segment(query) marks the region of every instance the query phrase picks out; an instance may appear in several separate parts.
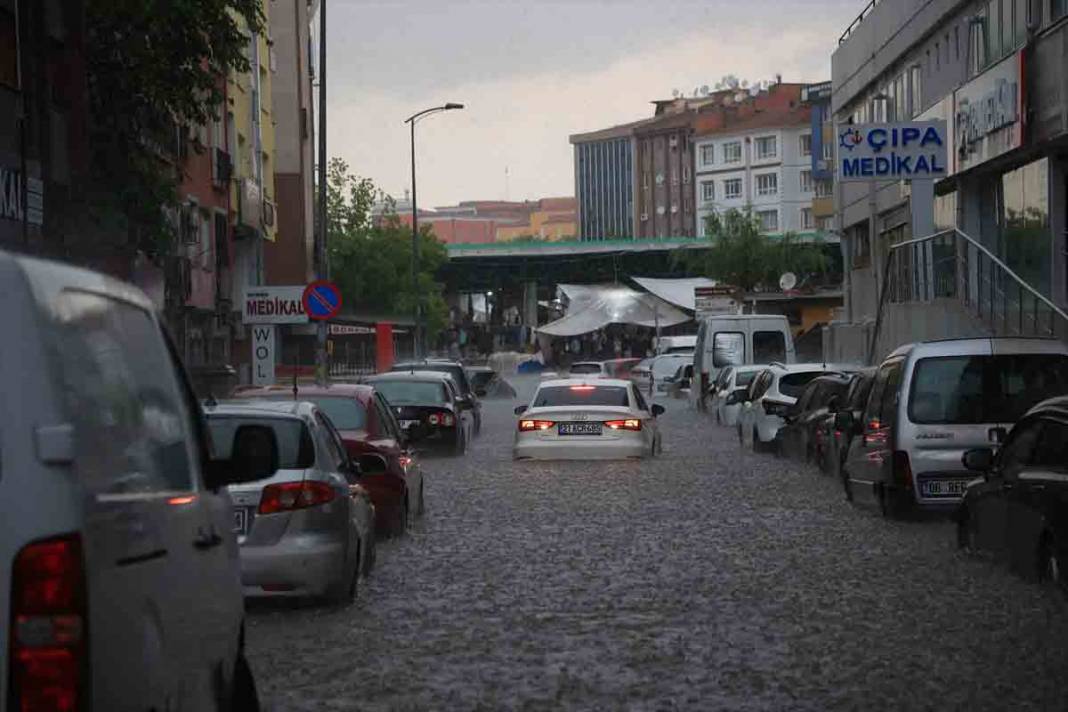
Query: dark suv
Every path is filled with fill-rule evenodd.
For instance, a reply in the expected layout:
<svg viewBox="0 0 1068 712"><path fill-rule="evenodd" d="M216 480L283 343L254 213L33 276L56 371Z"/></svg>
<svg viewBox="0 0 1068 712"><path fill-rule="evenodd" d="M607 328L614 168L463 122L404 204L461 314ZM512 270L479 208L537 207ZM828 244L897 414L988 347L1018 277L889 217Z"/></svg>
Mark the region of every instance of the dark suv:
<svg viewBox="0 0 1068 712"><path fill-rule="evenodd" d="M471 384L463 365L458 362L428 359L429 360L413 361L394 364L390 371L432 371L448 373L452 378L461 397L463 407L471 411L474 427L474 434L479 434L481 427L481 404L477 394Z"/></svg>

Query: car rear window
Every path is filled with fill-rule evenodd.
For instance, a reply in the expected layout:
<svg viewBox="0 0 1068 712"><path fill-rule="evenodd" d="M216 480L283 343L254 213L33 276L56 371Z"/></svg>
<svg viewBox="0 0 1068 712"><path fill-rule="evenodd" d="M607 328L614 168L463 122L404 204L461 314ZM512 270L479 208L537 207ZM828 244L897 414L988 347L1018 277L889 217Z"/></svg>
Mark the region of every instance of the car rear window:
<svg viewBox="0 0 1068 712"><path fill-rule="evenodd" d="M744 387L750 384L758 373L757 371L746 372L738 373L735 378L736 387Z"/></svg>
<svg viewBox="0 0 1068 712"><path fill-rule="evenodd" d="M789 397L796 398L801 394L808 383L815 378L822 374L822 371L802 372L785 374L779 378L779 389L782 394Z"/></svg>
<svg viewBox="0 0 1068 712"><path fill-rule="evenodd" d="M445 386L441 383L400 380L393 381L383 380L374 382L375 387L392 405L417 404L443 404L447 402Z"/></svg>
<svg viewBox="0 0 1068 712"><path fill-rule="evenodd" d="M570 386L552 386L539 389L534 400L533 407L556 406L629 406L627 391L626 387L612 386L574 385Z"/></svg>
<svg viewBox="0 0 1068 712"><path fill-rule="evenodd" d="M601 366L598 364L573 364L570 369L570 373L575 374L596 374L601 372Z"/></svg>
<svg viewBox="0 0 1068 712"><path fill-rule="evenodd" d="M1068 392L1068 357L1057 354L1017 354L992 356L979 355L925 358L917 361L911 385L908 407L909 420L919 424L969 424L1014 422L1039 401Z"/></svg>
<svg viewBox="0 0 1068 712"><path fill-rule="evenodd" d="M209 415L207 421L215 457L221 459L229 459L236 429L242 425L258 425L270 427L274 432L279 445L279 469L305 469L314 466L315 460L314 446L309 429L303 421L293 418L252 417L232 415Z"/></svg>
<svg viewBox="0 0 1068 712"><path fill-rule="evenodd" d="M358 430L367 428L367 415L366 410L361 402L353 397L323 396L308 396L300 395L299 400L314 403L330 420L337 430ZM291 400L291 397L273 397L269 400Z"/></svg>
<svg viewBox="0 0 1068 712"><path fill-rule="evenodd" d="M492 379L495 374L491 371L478 371L468 374L473 387L478 388L486 386Z"/></svg>

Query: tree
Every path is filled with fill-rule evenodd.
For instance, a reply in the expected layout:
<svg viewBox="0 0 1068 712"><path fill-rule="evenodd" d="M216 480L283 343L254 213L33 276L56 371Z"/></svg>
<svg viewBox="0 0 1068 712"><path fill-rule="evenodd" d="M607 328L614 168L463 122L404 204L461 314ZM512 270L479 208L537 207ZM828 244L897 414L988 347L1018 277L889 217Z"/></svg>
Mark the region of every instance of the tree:
<svg viewBox="0 0 1068 712"><path fill-rule="evenodd" d="M131 256L137 249L155 257L170 253L175 227L167 215L178 203L177 190L181 176L169 154L177 147L180 127L203 125L219 115L226 78L231 71L248 72L250 35L264 31L264 17L258 0L87 0L85 7L85 41L90 123L90 177L81 195L82 207L96 229L87 244L67 246L70 251L109 249Z"/></svg>
<svg viewBox="0 0 1068 712"><path fill-rule="evenodd" d="M426 311L428 335L435 333L445 326L447 308L442 295L443 286L433 276L448 258L445 247L434 235L429 224L419 228L420 266L417 276L417 289L413 290L411 279L411 228L401 222L393 206L393 201L376 188L371 180L350 174L348 164L335 157L328 165L328 198L327 203L328 245L331 275L341 290L344 302L357 310L394 315L408 315L414 312L417 295L421 293ZM377 200L385 203L385 211L376 219L372 212Z"/></svg>
<svg viewBox="0 0 1068 712"><path fill-rule="evenodd" d="M794 272L802 283L807 278L827 273L831 266L831 260L820 243L801 243L794 233L787 233L775 240L761 231L759 220L748 207L745 211L731 209L721 214L714 213L706 217L706 232L713 244L712 249L702 251L676 250L673 256L674 264L732 286L744 292L777 287L779 276L785 272Z"/></svg>

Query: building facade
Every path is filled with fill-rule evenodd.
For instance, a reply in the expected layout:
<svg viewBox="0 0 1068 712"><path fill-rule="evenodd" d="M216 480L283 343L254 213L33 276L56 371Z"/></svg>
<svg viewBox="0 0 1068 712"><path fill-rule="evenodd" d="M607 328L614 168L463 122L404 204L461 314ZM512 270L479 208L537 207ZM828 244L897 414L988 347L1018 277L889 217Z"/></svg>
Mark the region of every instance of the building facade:
<svg viewBox="0 0 1068 712"><path fill-rule="evenodd" d="M693 195L693 113L683 107L683 113L665 114L634 128L637 172L637 187L636 204L637 216L635 238L644 239L686 236L694 236L696 231L695 206Z"/></svg>
<svg viewBox="0 0 1068 712"><path fill-rule="evenodd" d="M578 234L581 240L597 240L630 237L635 234L635 158L636 144L634 129L641 121L601 131L570 136L570 141L574 146L575 193L578 204Z"/></svg>
<svg viewBox="0 0 1068 712"><path fill-rule="evenodd" d="M935 185L935 229L954 227L992 252L1031 287L1063 308L1068 304L1065 183L1068 170L1068 5L1060 0L905 0L876 4L846 30L832 59L832 107L837 125L932 119L946 120L949 134L949 176ZM838 184L836 215L842 228L846 275L846 309L833 346L839 357L856 355L877 315L883 273L891 245L911 236L909 187L902 182ZM919 337L905 329L885 335L887 346ZM952 313L940 321L943 336L955 336Z"/></svg>

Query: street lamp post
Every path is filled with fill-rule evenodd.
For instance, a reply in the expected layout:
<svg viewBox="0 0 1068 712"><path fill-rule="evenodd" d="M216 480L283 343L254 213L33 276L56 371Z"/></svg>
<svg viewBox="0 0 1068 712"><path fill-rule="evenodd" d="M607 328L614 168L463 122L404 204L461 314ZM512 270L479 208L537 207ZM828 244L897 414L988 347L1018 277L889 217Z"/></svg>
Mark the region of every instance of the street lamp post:
<svg viewBox="0 0 1068 712"><path fill-rule="evenodd" d="M423 356L424 346L423 341L424 337L422 299L418 286L418 269L420 257L420 252L418 236L418 221L416 187L415 128L418 120L431 114L444 111L463 109L465 105L451 102L443 105L426 109L411 116L404 121L410 125L411 153L411 169L412 237L411 278L415 300L414 311L413 346L415 359Z"/></svg>

